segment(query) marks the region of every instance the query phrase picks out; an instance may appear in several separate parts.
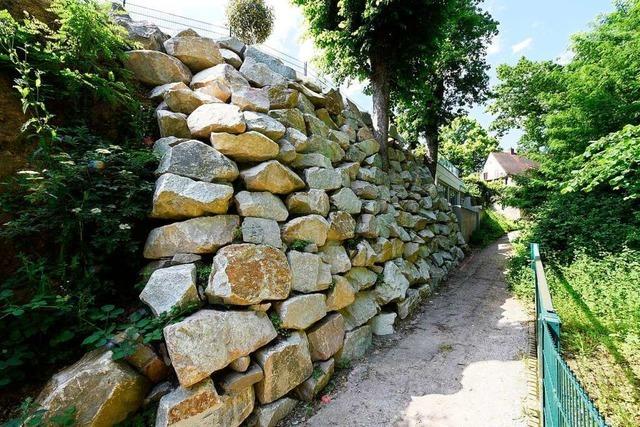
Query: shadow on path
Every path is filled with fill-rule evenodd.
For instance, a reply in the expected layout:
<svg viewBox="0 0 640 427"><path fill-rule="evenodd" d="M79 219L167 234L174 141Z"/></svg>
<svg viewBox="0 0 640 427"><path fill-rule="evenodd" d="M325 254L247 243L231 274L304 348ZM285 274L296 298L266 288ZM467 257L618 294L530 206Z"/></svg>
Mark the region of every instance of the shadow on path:
<svg viewBox="0 0 640 427"><path fill-rule="evenodd" d="M402 326L399 333L388 338L376 340L375 350L363 361L358 362L349 374L347 383L337 391L331 403L321 408L306 424L310 426L475 426L526 426L524 403L527 392L527 375L523 358L528 352L528 315L523 307L507 292L504 277L504 269L510 246L505 236L484 250L474 253L439 289L413 318Z"/></svg>

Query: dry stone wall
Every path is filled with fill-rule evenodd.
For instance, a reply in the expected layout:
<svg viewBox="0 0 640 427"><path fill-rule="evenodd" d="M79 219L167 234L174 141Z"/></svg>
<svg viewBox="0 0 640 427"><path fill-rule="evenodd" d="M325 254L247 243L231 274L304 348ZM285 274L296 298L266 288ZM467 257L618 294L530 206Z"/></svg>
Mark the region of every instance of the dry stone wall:
<svg viewBox="0 0 640 427"><path fill-rule="evenodd" d="M389 169L383 169L379 143L373 137L370 118L338 92L301 77L278 60L231 38L214 41L188 30L164 42L164 51L142 50L129 52L126 65L142 83L154 86L149 96L158 103L157 116L161 137L153 146L159 160L150 216L159 224L149 235L143 252L152 273L139 298L157 315L188 304L201 307L196 312L164 329L164 343L155 347L141 345L127 363L110 360L108 350L94 352L53 378L38 401L50 410L75 405L84 425L108 425L120 421L144 402L159 400L156 425L223 426L252 425L273 426L291 410L298 400L311 401L328 382L337 364L361 358L372 344L372 335L393 334L395 320L406 318L462 258L464 242L447 201L439 195L428 169L394 142L388 151ZM207 283L198 282L198 272L204 266L212 266Z"/></svg>

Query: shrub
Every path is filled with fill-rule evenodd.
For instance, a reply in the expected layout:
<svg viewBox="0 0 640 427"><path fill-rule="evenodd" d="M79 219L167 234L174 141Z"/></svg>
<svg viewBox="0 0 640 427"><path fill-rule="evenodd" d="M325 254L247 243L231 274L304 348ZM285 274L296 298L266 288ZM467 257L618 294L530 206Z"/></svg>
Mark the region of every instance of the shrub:
<svg viewBox="0 0 640 427"><path fill-rule="evenodd" d="M263 0L230 0L226 11L229 25L233 34L244 43L249 44L263 43L269 36L273 30L274 16L272 8L266 5Z"/></svg>
<svg viewBox="0 0 640 427"><path fill-rule="evenodd" d="M29 119L22 128L28 139L37 142L37 149L29 160L29 167L0 185L0 238L13 240L20 266L12 274L0 279L0 318L4 324L0 339L0 387L15 387L25 382L38 381L79 355L81 341L98 330L119 330L117 323L128 324L127 315L138 292L133 285L142 261L139 255L147 231L144 226L151 196L155 159L142 141L149 131L148 110L142 106L127 72L119 62L130 47L123 30L109 21L106 6L92 0L53 0L51 8L58 18L51 28L31 18L18 22L5 12L0 12L0 69L14 78L15 88Z"/></svg>
<svg viewBox="0 0 640 427"><path fill-rule="evenodd" d="M486 209L478 227L472 234L470 238L470 243L475 246L481 247L485 247L493 242L508 232L515 229L515 224L497 212L491 209Z"/></svg>

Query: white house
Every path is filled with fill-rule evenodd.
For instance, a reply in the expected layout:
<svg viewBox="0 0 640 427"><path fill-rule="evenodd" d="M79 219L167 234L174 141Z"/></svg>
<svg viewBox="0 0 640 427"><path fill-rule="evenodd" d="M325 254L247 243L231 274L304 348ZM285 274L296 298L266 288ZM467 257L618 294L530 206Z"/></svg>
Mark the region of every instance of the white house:
<svg viewBox="0 0 640 427"><path fill-rule="evenodd" d="M513 176L521 174L528 170L539 167L538 163L516 154L512 148L510 152L496 152L489 154L481 173L481 178L485 181L491 181L502 180L507 185L513 185Z"/></svg>

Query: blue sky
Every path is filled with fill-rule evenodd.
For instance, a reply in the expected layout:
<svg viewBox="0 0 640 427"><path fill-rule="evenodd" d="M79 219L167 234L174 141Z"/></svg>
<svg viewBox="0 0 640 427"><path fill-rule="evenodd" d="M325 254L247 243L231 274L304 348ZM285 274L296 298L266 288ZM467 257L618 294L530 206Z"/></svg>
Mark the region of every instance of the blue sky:
<svg viewBox="0 0 640 427"><path fill-rule="evenodd" d="M588 29L590 24L598 15L613 10L612 0L485 0L484 6L500 24L500 32L489 48L488 61L492 67L491 74L491 83L495 84L495 67L501 63L515 64L522 55L535 60L549 60L566 61L571 56L568 50L571 35ZM311 41L304 38L304 20L298 8L290 4L288 0L265 0L269 5L273 6L276 18L274 31L265 44L302 60L309 60L314 56L315 50ZM129 10L136 11L135 4L196 19L215 24L224 25L227 0L129 0ZM344 93L366 111L371 109L371 99L361 93L364 82L353 82L342 88ZM485 112L484 106L478 105L471 110L470 115L487 127L491 121L491 116ZM501 147L506 150L515 146L519 137L519 132L512 132L501 140Z"/></svg>

